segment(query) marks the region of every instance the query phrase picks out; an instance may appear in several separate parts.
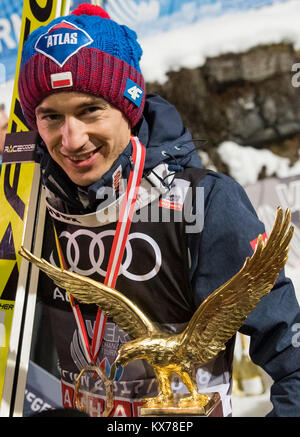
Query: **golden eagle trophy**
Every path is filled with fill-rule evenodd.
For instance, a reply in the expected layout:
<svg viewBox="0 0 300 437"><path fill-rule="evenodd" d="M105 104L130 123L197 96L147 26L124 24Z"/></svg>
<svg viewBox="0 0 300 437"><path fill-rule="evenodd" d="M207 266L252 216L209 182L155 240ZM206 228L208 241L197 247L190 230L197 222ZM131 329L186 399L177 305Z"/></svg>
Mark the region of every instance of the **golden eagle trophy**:
<svg viewBox="0 0 300 437"><path fill-rule="evenodd" d="M196 379L196 368L213 358L224 348L226 343L242 325L248 314L255 309L261 298L271 291L279 273L286 263L289 245L294 229L290 226L291 214L290 209L284 214L282 208L277 208L275 223L267 241L263 244L262 235L258 236L257 246L253 255L247 258L242 268L238 273L212 293L198 308L182 333L170 334L162 331L145 315L141 309L120 292L84 276L55 267L46 261L38 258L22 247L20 254L29 261L35 264L51 278L56 285L66 290L81 302L97 305L133 338L119 349L116 360L112 367L110 381L114 378L115 372L119 365L125 366L130 360L145 359L153 367L159 386L159 392L156 397L146 398L144 406L141 410L141 415L189 415L189 413L198 415L208 415L219 401L219 395L215 393L198 393ZM178 374L190 393L178 400L172 391L170 379L173 374Z"/></svg>

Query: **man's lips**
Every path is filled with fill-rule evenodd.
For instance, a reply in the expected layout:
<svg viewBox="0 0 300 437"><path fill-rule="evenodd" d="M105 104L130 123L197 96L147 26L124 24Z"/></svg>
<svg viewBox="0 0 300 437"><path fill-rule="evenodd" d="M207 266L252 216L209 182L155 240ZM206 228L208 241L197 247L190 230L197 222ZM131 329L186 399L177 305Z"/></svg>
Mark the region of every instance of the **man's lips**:
<svg viewBox="0 0 300 437"><path fill-rule="evenodd" d="M62 154L62 155L73 163L76 164L84 163L90 160L95 154L97 152L100 150L101 146L91 151L87 152L76 155L68 155Z"/></svg>

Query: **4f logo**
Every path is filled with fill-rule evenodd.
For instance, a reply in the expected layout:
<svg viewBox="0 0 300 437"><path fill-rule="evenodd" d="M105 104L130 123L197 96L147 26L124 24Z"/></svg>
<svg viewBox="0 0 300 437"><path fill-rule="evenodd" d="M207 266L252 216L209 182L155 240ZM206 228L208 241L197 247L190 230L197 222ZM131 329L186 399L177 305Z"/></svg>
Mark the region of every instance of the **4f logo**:
<svg viewBox="0 0 300 437"><path fill-rule="evenodd" d="M136 83L129 79L127 79L126 87L125 89L124 96L128 98L130 100L138 107L139 107L142 101L143 96L144 92Z"/></svg>
<svg viewBox="0 0 300 437"><path fill-rule="evenodd" d="M142 90L136 86L134 86L129 89L128 90L128 95L129 93L131 97L135 102L137 98L138 99L139 99L141 94L142 94Z"/></svg>

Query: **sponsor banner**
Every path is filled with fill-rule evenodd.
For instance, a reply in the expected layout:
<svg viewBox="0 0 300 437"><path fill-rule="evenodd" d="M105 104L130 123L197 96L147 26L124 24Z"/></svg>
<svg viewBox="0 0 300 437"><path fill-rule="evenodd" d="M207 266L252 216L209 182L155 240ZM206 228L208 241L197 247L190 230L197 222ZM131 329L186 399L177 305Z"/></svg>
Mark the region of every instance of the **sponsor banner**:
<svg viewBox="0 0 300 437"><path fill-rule="evenodd" d="M17 0L0 0L0 67L1 72L0 77L0 85L15 77L16 64L17 60L19 41L21 30L21 24L23 1Z"/></svg>
<svg viewBox="0 0 300 437"><path fill-rule="evenodd" d="M79 395L78 400L88 414L92 417L100 417L105 409L105 396L98 395L94 393L88 393L83 391L79 391ZM110 413L110 417L131 417L139 415L140 408L143 404L143 400L138 399L134 401L131 401L125 398L115 397L114 402L114 406L112 412ZM65 408L76 408L75 397L75 390L73 385L62 381L62 392L63 404Z"/></svg>
<svg viewBox="0 0 300 437"><path fill-rule="evenodd" d="M268 178L261 180L254 184L245 187L247 193L257 213L259 218L265 225L267 235L269 235L273 225L277 207L280 206L284 209L290 208L292 214L291 221L295 228L293 237L290 246L289 255L285 269L286 273L293 281L298 299L300 302L300 175L286 178Z"/></svg>
<svg viewBox="0 0 300 437"><path fill-rule="evenodd" d="M61 389L61 384L60 380L53 376L35 363L30 360L29 365L27 379L24 402L23 416L27 417L37 413L51 409L62 408Z"/></svg>
<svg viewBox="0 0 300 437"><path fill-rule="evenodd" d="M218 17L228 13L232 13L269 6L275 3L287 1L288 0L186 0L132 0L128 1L122 0L103 0L102 4L104 8L113 19L121 24L126 24L137 32L138 36L142 37L190 25L201 20Z"/></svg>
<svg viewBox="0 0 300 437"><path fill-rule="evenodd" d="M36 162L36 143L38 135L37 132L30 131L28 132L22 132L7 134L4 147L2 163L5 164L17 163L26 162Z"/></svg>

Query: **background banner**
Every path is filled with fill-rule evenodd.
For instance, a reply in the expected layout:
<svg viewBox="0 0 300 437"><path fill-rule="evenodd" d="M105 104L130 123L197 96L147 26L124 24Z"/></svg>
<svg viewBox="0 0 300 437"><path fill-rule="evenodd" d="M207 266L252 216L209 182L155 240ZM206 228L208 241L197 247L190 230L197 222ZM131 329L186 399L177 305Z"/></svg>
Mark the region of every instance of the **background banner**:
<svg viewBox="0 0 300 437"><path fill-rule="evenodd" d="M134 29L140 38L160 32L164 32L186 26L205 19L214 18L218 17L227 13L242 11L259 8L288 0L103 0L102 4L104 8L115 21L125 24Z"/></svg>
<svg viewBox="0 0 300 437"><path fill-rule="evenodd" d="M257 213L259 218L265 225L267 234L269 234L273 225L277 207L281 206L284 210L288 208L291 210L291 221L295 228L293 237L290 245L290 249L287 263L285 267L286 275L292 279L298 300L300 303L300 176L293 176L285 178L268 178L258 181L254 184L245 187L247 193Z"/></svg>
<svg viewBox="0 0 300 437"><path fill-rule="evenodd" d="M24 402L23 416L27 417L37 413L51 409L62 408L61 395L61 387L60 380L52 375L30 360L29 366L26 387Z"/></svg>

